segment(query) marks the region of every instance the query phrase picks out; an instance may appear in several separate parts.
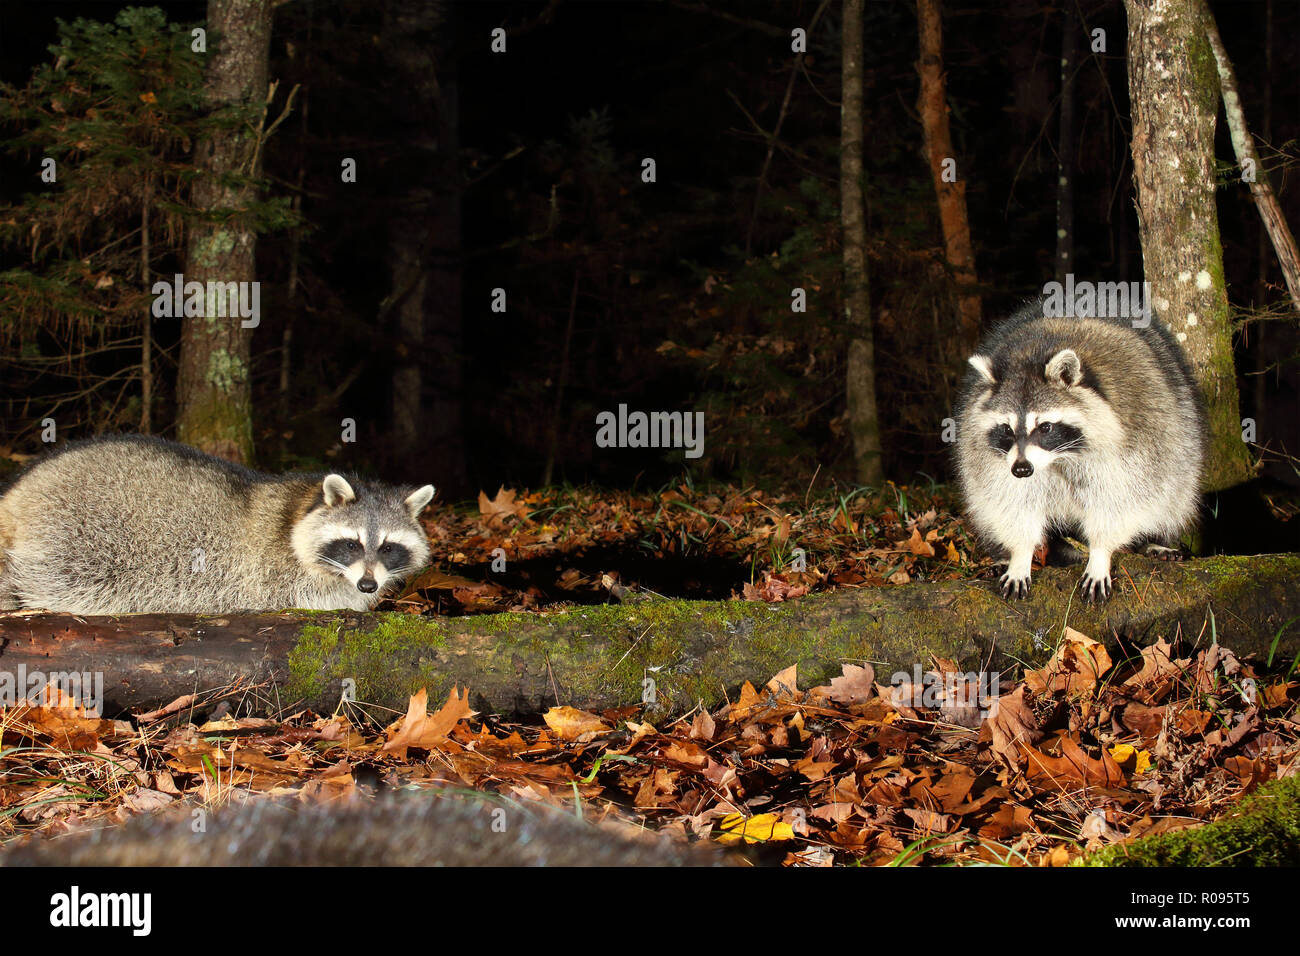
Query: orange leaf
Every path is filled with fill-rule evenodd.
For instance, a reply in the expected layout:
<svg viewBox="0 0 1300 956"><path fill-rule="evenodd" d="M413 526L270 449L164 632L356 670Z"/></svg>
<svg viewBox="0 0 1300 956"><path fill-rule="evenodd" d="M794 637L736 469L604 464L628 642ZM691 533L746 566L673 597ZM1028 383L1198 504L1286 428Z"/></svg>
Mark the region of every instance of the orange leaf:
<svg viewBox="0 0 1300 956"><path fill-rule="evenodd" d="M485 522L489 527L498 528L503 526L506 518L513 516L523 519L527 519L528 513L527 506L521 501L516 501L516 493L513 489L508 490L501 486L494 499L489 499L484 492L480 491L478 501L480 512L485 517Z"/></svg>
<svg viewBox="0 0 1300 956"><path fill-rule="evenodd" d="M594 735L610 731L611 727L598 716L569 706L557 706L549 709L543 716L548 727L560 738L566 740L577 740L585 735Z"/></svg>
<svg viewBox="0 0 1300 956"><path fill-rule="evenodd" d="M911 536L904 545L914 554L920 556L934 557L935 550L932 544L923 539L918 528L914 528Z"/></svg>
<svg viewBox="0 0 1300 956"><path fill-rule="evenodd" d="M468 687L462 696L458 696L458 688L454 686L446 702L436 715L427 714L427 689L422 689L411 696L407 713L400 723L388 729L389 738L382 748L384 752L394 752L401 759L405 759L407 747L431 750L447 742L448 736L457 722L474 714L468 704Z"/></svg>
<svg viewBox="0 0 1300 956"><path fill-rule="evenodd" d="M1053 658L1044 668L1026 674L1025 681L1032 693L1051 693L1064 690L1070 695L1091 692L1097 685L1100 678L1110 669L1112 662L1103 645L1072 628L1066 627L1063 638Z"/></svg>

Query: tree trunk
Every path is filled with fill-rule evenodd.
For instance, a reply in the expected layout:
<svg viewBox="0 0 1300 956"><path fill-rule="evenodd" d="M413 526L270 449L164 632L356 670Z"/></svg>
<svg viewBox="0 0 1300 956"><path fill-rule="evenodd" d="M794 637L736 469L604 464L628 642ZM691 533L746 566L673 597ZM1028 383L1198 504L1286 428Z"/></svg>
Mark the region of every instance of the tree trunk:
<svg viewBox="0 0 1300 956"><path fill-rule="evenodd" d="M846 378L847 413L858 482L878 488L883 482L879 421L875 389L874 356L866 257L865 213L863 191L863 0L845 0L842 29L841 210L843 239L845 319L849 338Z"/></svg>
<svg viewBox="0 0 1300 956"><path fill-rule="evenodd" d="M945 180L943 163L947 160L955 160L955 152L952 145L942 57L941 13L939 0L917 0L920 52L917 66L920 79L917 107L921 122L925 147L937 199L947 264L956 284L958 307L958 335L963 357L973 353L978 343L981 321L981 302L976 288L976 272L963 179L950 177Z"/></svg>
<svg viewBox="0 0 1300 956"><path fill-rule="evenodd" d="M205 316L183 319L178 377L178 438L204 451L240 463L252 459L250 367L251 329L242 328L240 316L217 316L216 296L207 297ZM193 188L193 204L199 212L231 217L219 222L194 220L189 227L185 281L250 283L255 280L255 232L238 215L258 199L255 188L222 180L230 176L255 177L260 171L260 133L241 126L211 131L199 141L196 153L200 176ZM207 98L214 110L232 104L260 106L265 104L268 85L268 62L271 26L271 0L209 0L207 26L211 50L206 85Z"/></svg>
<svg viewBox="0 0 1300 956"><path fill-rule="evenodd" d="M1145 279L1150 283L1154 313L1166 322L1188 355L1206 402L1209 428L1209 452L1203 489L1222 490L1252 477L1251 458L1242 436L1231 327L1216 206L1213 146L1219 91L1214 59L1206 33L1206 15L1202 0L1124 0L1128 17L1128 63L1132 126L1132 151Z"/></svg>
<svg viewBox="0 0 1300 956"><path fill-rule="evenodd" d="M1078 55L1078 32L1080 28L1072 0L1067 0L1062 9L1062 21L1058 153L1056 280L1062 284L1066 283L1066 275L1074 272L1074 221L1075 175L1078 164L1077 129L1075 119L1075 100L1074 77Z"/></svg>
<svg viewBox="0 0 1300 956"><path fill-rule="evenodd" d="M424 259L428 241L426 219L427 195L408 195L412 215L393 215L390 220L390 268L392 295L400 297L396 306L391 384L392 396L392 443L398 457L413 454L422 442L424 376L422 362L425 352L425 301L428 276Z"/></svg>
<svg viewBox="0 0 1300 956"><path fill-rule="evenodd" d="M1300 314L1300 253L1257 154L1247 125L1235 75L1212 14L1207 9L1205 15L1206 33L1214 54L1223 96L1227 124L1240 168L1253 167L1254 178L1248 185L1275 251L1291 298L1293 309Z"/></svg>
<svg viewBox="0 0 1300 956"><path fill-rule="evenodd" d="M141 401L140 432L148 435L153 431L152 414L153 391L152 346L152 310L145 310L142 325L141 366ZM145 289L151 289L150 267L151 255L149 212L152 202L151 180L146 173L142 196L141 225L141 286Z"/></svg>
<svg viewBox="0 0 1300 956"><path fill-rule="evenodd" d="M952 659L968 672L1009 674L1017 662L1041 662L1052 654L1066 619L1072 628L1104 642L1119 636L1138 645L1176 636L1197 644L1209 643L1212 626L1232 650L1284 662L1300 653L1300 554L1216 557L1172 565L1129 554L1118 558L1116 597L1100 608L1077 601L1078 568L1053 568L1038 572L1030 599L1011 604L998 597L991 582L952 581L841 591L782 604L656 600L637 604L580 608L558 613L425 618L397 613L311 612L219 616L151 615L88 617L22 612L0 613L0 675L85 671L103 675L106 710L159 707L187 693L210 692L239 682L239 693L327 712L336 707L346 681L357 699L403 712L410 693L428 686L431 701L444 700L454 684L469 687L476 710L531 714L558 703L595 710L645 702L651 720L723 702L746 680L759 684L796 662L800 687L826 684L849 662L874 662L878 681L887 685L895 672L930 667L931 655Z"/></svg>

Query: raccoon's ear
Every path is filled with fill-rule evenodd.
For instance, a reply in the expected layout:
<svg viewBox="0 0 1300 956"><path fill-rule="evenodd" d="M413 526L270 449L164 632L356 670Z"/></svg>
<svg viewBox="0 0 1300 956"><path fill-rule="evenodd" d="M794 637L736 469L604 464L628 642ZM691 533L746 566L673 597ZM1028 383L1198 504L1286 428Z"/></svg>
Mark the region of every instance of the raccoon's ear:
<svg viewBox="0 0 1300 956"><path fill-rule="evenodd" d="M404 503L413 518L417 518L423 509L429 504L435 493L435 488L431 485L425 485L414 492L405 499Z"/></svg>
<svg viewBox="0 0 1300 956"><path fill-rule="evenodd" d="M988 356L976 355L968 357L968 363L977 371L987 384L992 385L996 385L997 383L992 370L991 360Z"/></svg>
<svg viewBox="0 0 1300 956"><path fill-rule="evenodd" d="M356 500L356 495L352 487L340 474L329 474L324 480L322 486L325 504L329 507L333 507Z"/></svg>
<svg viewBox="0 0 1300 956"><path fill-rule="evenodd" d="M1082 379L1081 363L1076 353L1071 349L1066 348L1056 353L1047 363L1045 367L1045 375L1047 382L1069 388L1077 385Z"/></svg>

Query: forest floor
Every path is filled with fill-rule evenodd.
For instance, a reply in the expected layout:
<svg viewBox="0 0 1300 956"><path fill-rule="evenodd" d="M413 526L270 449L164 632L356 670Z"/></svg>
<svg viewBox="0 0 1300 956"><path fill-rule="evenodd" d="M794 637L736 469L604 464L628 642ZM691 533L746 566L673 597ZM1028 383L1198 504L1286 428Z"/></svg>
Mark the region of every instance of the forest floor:
<svg viewBox="0 0 1300 956"><path fill-rule="evenodd" d="M888 484L882 492L859 489L825 492L816 497L772 494L756 489L698 490L685 484L642 494L582 488L558 488L529 493L500 488L493 498L481 493L476 507L431 509L424 520L434 551L433 568L415 581L397 605L404 609L452 614L532 610L627 599L629 592L681 598L781 601L815 591L975 576L992 571L992 561L981 557L943 485L925 489Z"/></svg>
<svg viewBox="0 0 1300 956"><path fill-rule="evenodd" d="M848 664L828 686L802 687L794 666L776 675L754 675L727 704L652 726L635 706L595 714L564 706L520 723L470 711L468 691L433 703L416 693L405 716L349 704L330 715L299 712L249 716L240 707L248 689L218 689L127 720L102 719L60 702L0 710L0 836L111 821L178 805L221 806L246 794L317 802L382 788L473 788L513 800L564 806L591 818L616 817L687 839L746 844L761 861L795 865L959 863L1066 865L1095 849L1198 825L1221 816L1266 781L1295 775L1300 751L1300 660L1240 660L1231 652L1231 627L1208 616L1202 634L1180 634L1114 661L1102 636L1063 630L1050 663L988 688L938 657L911 685L882 685L869 665ZM992 574L940 488L788 498L751 491L704 492L683 486L641 495L569 489L481 496L477 507L432 509L425 519L435 550L434 564L393 607L411 613L471 614L643 599L647 594L782 601L820 590Z"/></svg>

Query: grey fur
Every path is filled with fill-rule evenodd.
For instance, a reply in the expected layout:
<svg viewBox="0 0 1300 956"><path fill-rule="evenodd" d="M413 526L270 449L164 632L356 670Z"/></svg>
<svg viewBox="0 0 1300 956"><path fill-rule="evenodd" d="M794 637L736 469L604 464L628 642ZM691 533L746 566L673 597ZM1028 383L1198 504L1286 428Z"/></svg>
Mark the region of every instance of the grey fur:
<svg viewBox="0 0 1300 956"><path fill-rule="evenodd" d="M217 613L288 608L368 610L428 562L430 546L416 518L435 492L430 485L412 492L335 475L265 475L199 452L184 445L140 436L118 436L71 444L30 467L0 499L0 607L38 608L80 614L159 613ZM327 558L333 541L346 560ZM356 539L355 554L339 540Z"/></svg>
<svg viewBox="0 0 1300 956"><path fill-rule="evenodd" d="M1021 596L1028 592L1032 552L1046 535L1077 534L1090 548L1082 586L1088 600L1105 600L1111 592L1110 561L1116 548L1147 543L1171 545L1196 522L1206 443L1204 410L1186 356L1163 323L1155 318L1147 329L1134 329L1128 319L1044 318L1040 302L1032 303L993 330L973 357L958 402L957 471L970 525L988 548L1009 561L1001 582L1004 595ZM1035 427L1048 420L1048 432L1026 430L1032 414ZM999 422L1006 422L1014 434L993 435ZM1014 442L1003 452L993 441Z"/></svg>
<svg viewBox="0 0 1300 956"><path fill-rule="evenodd" d="M260 798L241 808L227 808L214 813L203 832L195 832L190 815L150 816L120 826L70 834L47 840L34 839L0 854L0 866L711 866L740 862L708 846L691 845L657 833L639 833L629 826L594 825L544 805L528 806L471 796L401 795L369 802L296 808Z"/></svg>

